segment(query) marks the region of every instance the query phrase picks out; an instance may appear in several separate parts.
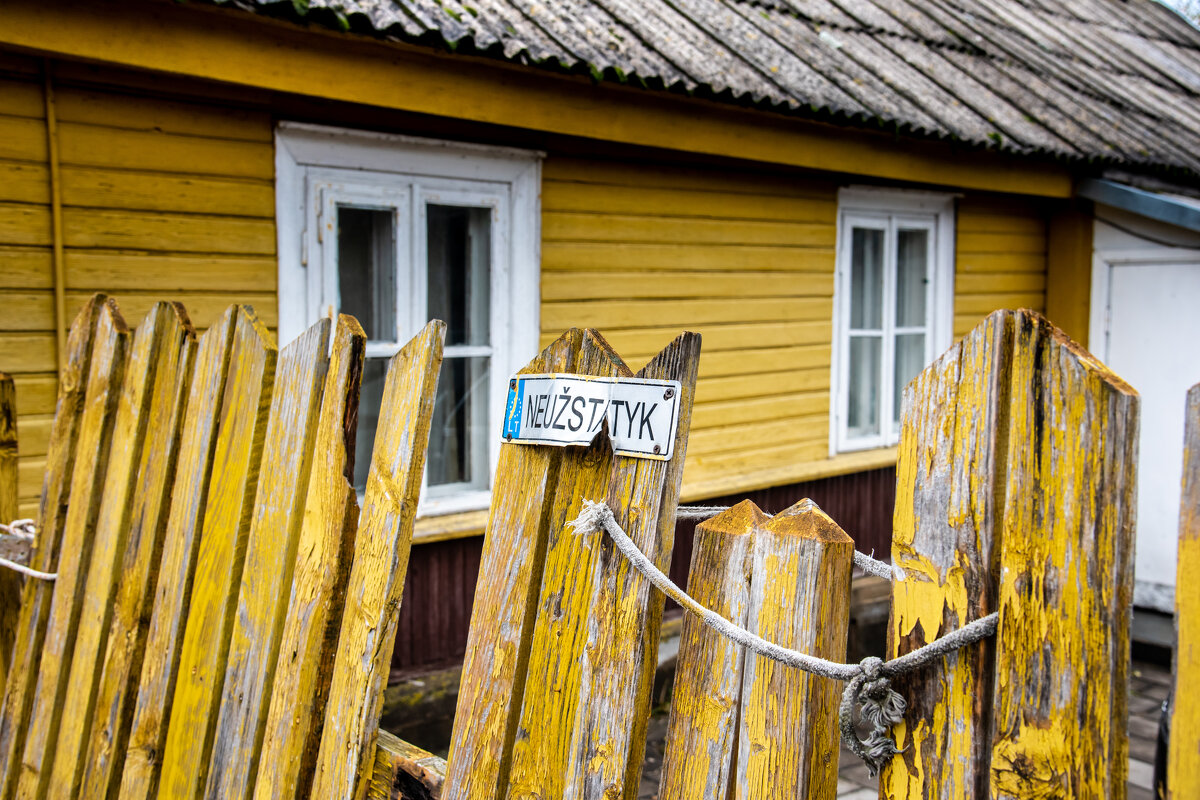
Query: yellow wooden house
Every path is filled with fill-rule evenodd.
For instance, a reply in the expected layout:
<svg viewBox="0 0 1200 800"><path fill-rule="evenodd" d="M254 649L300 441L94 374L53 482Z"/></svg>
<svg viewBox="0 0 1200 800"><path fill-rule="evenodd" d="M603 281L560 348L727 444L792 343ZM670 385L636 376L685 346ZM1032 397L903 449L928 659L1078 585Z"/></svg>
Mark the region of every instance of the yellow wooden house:
<svg viewBox="0 0 1200 800"><path fill-rule="evenodd" d="M284 343L317 318L340 309L358 315L370 335L359 442L371 440L383 361L431 316L451 326L411 572L419 586L405 606L441 597L420 624L465 631L508 377L567 326L598 327L635 369L684 328L703 333L703 357L683 490L687 502L764 491L780 498L811 494L864 543L885 546L901 391L907 380L988 312L1001 307L1037 308L1084 342L1093 324L1094 204L1077 190L1085 179L1187 195L1200 188L1200 32L1152 0L960 0L344 0L220 2L5 0L0 14L0 368L17 376L22 507L31 512L38 492L65 333L82 299L99 290L115 295L132 325L157 298L181 299L201 329L229 303L250 303ZM455 656L427 644L407 644L402 630L397 659L407 666Z"/></svg>

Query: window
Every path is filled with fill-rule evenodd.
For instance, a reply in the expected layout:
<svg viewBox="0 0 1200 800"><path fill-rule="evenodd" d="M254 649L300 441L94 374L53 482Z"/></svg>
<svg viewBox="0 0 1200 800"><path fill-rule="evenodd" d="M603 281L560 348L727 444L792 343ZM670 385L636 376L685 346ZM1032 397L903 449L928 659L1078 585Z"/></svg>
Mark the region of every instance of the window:
<svg viewBox="0 0 1200 800"><path fill-rule="evenodd" d="M939 194L851 188L840 191L837 263L835 287L831 436L831 454L892 445L898 442L904 387L950 343L953 289L953 198Z"/></svg>
<svg viewBox="0 0 1200 800"><path fill-rule="evenodd" d="M539 154L284 123L277 136L277 194L280 264L280 342L288 342L318 318L341 311L358 317L368 337L359 415L355 483L360 490L365 486L388 360L431 318L447 322L446 345L433 416L420 510L423 515L486 508L499 445L499 431L509 377L536 353L539 301L537 266Z"/></svg>

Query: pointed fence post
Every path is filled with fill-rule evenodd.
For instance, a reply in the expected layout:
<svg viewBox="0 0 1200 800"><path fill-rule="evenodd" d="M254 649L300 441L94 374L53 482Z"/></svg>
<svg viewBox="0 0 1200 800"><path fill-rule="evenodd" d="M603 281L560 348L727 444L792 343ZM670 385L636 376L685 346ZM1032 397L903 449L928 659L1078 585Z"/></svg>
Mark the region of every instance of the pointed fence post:
<svg viewBox="0 0 1200 800"><path fill-rule="evenodd" d="M1029 311L1001 311L990 316L917 379L907 392L900 450L893 559L907 577L894 585L889 650L894 658L995 609L1000 615L996 640L970 646L897 683L908 700L907 723L896 731L897 745L906 749L885 768L880 786L883 797L1124 797L1128 745L1126 727L1138 401L1134 391L1039 315Z"/></svg>
<svg viewBox="0 0 1200 800"><path fill-rule="evenodd" d="M1170 797L1176 800L1200 796L1200 581L1196 578L1200 570L1200 383L1189 389L1186 405L1182 487L1176 593L1176 614L1177 642L1175 652L1175 692L1172 704L1171 731L1167 783Z"/></svg>

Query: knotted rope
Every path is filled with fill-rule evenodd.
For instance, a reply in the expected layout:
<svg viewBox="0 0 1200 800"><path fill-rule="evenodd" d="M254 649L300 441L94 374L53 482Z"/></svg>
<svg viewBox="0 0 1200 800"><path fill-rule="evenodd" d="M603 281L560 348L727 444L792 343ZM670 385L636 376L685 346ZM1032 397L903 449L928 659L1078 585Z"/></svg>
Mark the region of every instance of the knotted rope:
<svg viewBox="0 0 1200 800"><path fill-rule="evenodd" d="M0 544L6 540L24 543L32 543L36 534L35 522L31 519L17 519L8 524L0 523ZM0 566L34 579L53 581L57 578L56 574L39 571L17 561L0 556Z"/></svg>
<svg viewBox="0 0 1200 800"><path fill-rule="evenodd" d="M616 521L612 511L605 503L584 499L582 513L570 524L577 533L604 531L634 568L679 605L722 635L757 654L816 675L846 682L839 710L841 735L847 746L865 762L872 776L899 751L889 735L892 727L902 720L906 705L904 699L891 688L890 678L921 668L949 653L995 634L999 613L992 613L922 647L890 661L869 657L858 664L847 664L820 658L772 643L737 625L697 602L675 584L638 548ZM903 580L903 572L856 551L855 562L867 572L891 579ZM675 519L705 519L723 511L726 507L679 508ZM873 727L866 740L859 739L854 726L854 710Z"/></svg>

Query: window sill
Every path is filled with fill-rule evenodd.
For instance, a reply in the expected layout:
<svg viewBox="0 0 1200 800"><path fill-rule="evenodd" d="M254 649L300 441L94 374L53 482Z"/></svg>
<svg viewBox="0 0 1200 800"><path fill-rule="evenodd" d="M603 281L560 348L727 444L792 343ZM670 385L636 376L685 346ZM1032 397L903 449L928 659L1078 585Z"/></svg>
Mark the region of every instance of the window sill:
<svg viewBox="0 0 1200 800"><path fill-rule="evenodd" d="M413 544L425 544L484 535L489 513L487 508L475 510L421 517L415 521L413 536Z"/></svg>

